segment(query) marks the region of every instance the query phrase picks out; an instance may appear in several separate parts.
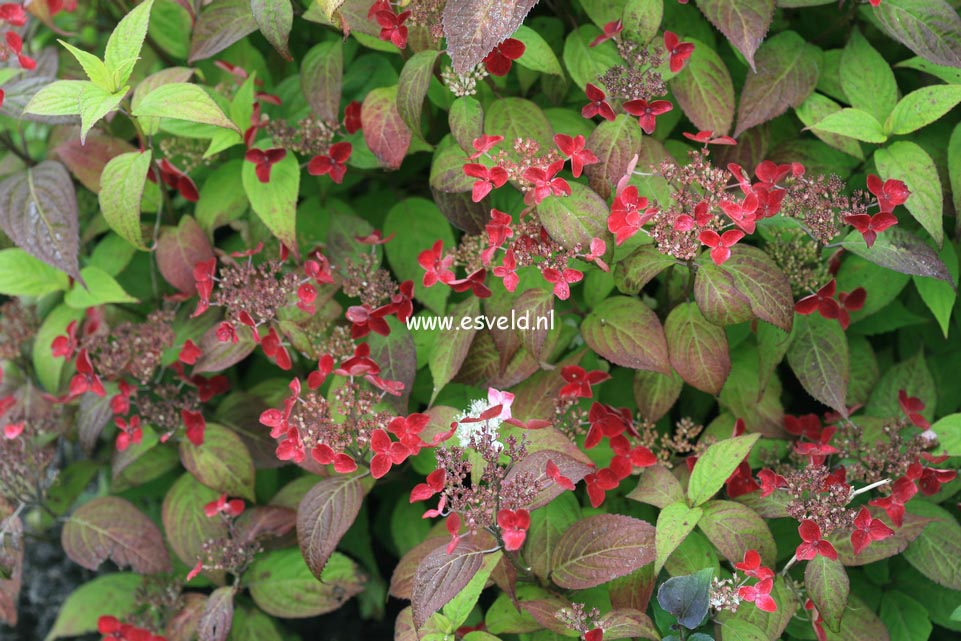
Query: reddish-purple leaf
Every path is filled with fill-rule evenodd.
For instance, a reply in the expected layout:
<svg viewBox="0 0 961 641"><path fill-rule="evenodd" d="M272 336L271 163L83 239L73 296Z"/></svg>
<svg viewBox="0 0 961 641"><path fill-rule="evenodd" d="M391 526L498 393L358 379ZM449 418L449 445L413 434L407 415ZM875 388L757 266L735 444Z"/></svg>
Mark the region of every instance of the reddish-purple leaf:
<svg viewBox="0 0 961 641"><path fill-rule="evenodd" d="M416 626L422 626L433 613L438 611L463 589L483 565L485 553L484 549L475 544L471 538L464 538L449 555L445 544L438 547L423 558L416 571L411 596L413 619Z"/></svg>
<svg viewBox="0 0 961 641"><path fill-rule="evenodd" d="M237 518L235 536L238 540L252 542L260 539L281 538L295 531L297 514L296 510L278 505L261 506L249 507Z"/></svg>
<svg viewBox="0 0 961 641"><path fill-rule="evenodd" d="M674 258L657 250L653 244L641 246L625 258L619 260L614 270L614 282L619 291L625 294L632 295L638 294L649 282L666 269L676 263Z"/></svg>
<svg viewBox="0 0 961 641"><path fill-rule="evenodd" d="M503 483L509 483L517 479L521 475L527 475L524 482L543 487L525 508L531 511L546 505L565 491L556 483L550 480L546 472L548 461L552 461L559 469L561 475L566 477L576 484L585 476L592 471L592 467L561 452L547 449L533 452L512 467L505 478Z"/></svg>
<svg viewBox="0 0 961 641"><path fill-rule="evenodd" d="M961 20L956 9L950 3L943 0L886 0L877 7L872 9L872 13L886 32L918 55L934 63L954 67L961 67Z"/></svg>
<svg viewBox="0 0 961 641"><path fill-rule="evenodd" d="M538 0L461 0L447 3L443 15L443 27L454 71L462 74L481 62L496 46L515 32Z"/></svg>
<svg viewBox="0 0 961 641"><path fill-rule="evenodd" d="M614 296L606 299L596 306L581 324L581 333L585 341L596 353L615 364L631 368L670 373L671 369L667 344L662 325L654 312L638 299L624 296Z"/></svg>
<svg viewBox="0 0 961 641"><path fill-rule="evenodd" d="M700 262L694 281L694 294L697 305L707 320L718 325L733 325L750 320L754 315L751 308L750 299L735 286L733 276L725 270L723 266L718 266L706 258Z"/></svg>
<svg viewBox="0 0 961 641"><path fill-rule="evenodd" d="M611 582L608 589L611 599L611 603L614 608L624 608L642 611L646 611L653 593L657 578L653 571L653 564L649 564Z"/></svg>
<svg viewBox="0 0 961 641"><path fill-rule="evenodd" d="M164 633L167 641L193 641L196 637L201 615L203 614L207 601L206 595L196 592L183 592L182 597L182 604L168 621Z"/></svg>
<svg viewBox="0 0 961 641"><path fill-rule="evenodd" d="M767 523L755 512L741 503L723 500L712 500L703 505L703 513L698 526L711 542L725 558L733 563L742 561L747 550L757 550L764 564L770 566L775 562L776 544Z"/></svg>
<svg viewBox="0 0 961 641"><path fill-rule="evenodd" d="M241 497L253 501L255 476L253 461L241 438L231 430L215 423L207 422L202 445L195 445L188 439L181 440L179 451L181 460L185 468L204 485L221 493L226 493L232 497Z"/></svg>
<svg viewBox="0 0 961 641"><path fill-rule="evenodd" d="M197 561L203 558L203 544L209 540L217 540L227 535L227 527L224 521L218 518L208 518L204 512L204 505L219 498L219 493L202 485L190 473L184 473L168 491L162 504L162 521L168 542L179 559L188 567L193 567ZM224 572L205 572L206 576L216 579L223 578Z"/></svg>
<svg viewBox="0 0 961 641"><path fill-rule="evenodd" d="M751 310L756 317L787 331L791 330L794 316L792 292L788 278L772 259L764 251L749 245L740 244L733 248L731 256L721 268L733 278L735 288L748 299Z"/></svg>
<svg viewBox="0 0 961 641"><path fill-rule="evenodd" d="M406 61L402 70L398 81L396 103L398 113L409 130L419 138L423 140L424 136L421 130L421 120L423 105L429 87L436 61L440 55L440 51L428 50L419 52Z"/></svg>
<svg viewBox="0 0 961 641"><path fill-rule="evenodd" d="M622 114L612 121L603 120L587 139L585 147L594 153L600 162L584 167L584 172L587 176L592 189L603 198L607 199L618 180L627 173L628 167L633 157L640 154L642 146L642 133L634 118Z"/></svg>
<svg viewBox="0 0 961 641"><path fill-rule="evenodd" d="M193 29L191 41L191 47L188 61L191 63L211 57L257 30L258 26L251 9L250 0L215 0L203 9Z"/></svg>
<svg viewBox="0 0 961 641"><path fill-rule="evenodd" d="M733 122L735 107L735 96L733 84L729 71L723 61L711 47L689 38L686 40L695 43L695 49L684 70L670 81L670 89L684 113L699 130L709 130L718 136L728 134Z"/></svg>
<svg viewBox="0 0 961 641"><path fill-rule="evenodd" d="M76 420L76 428L80 444L84 451L89 454L93 452L103 428L112 420L114 414L110 404L110 396L101 397L94 394L85 394L80 400Z"/></svg>
<svg viewBox="0 0 961 641"><path fill-rule="evenodd" d="M293 22L293 8L290 0L251 0L249 5L254 19L259 29L266 39L285 60L292 60L288 46L288 42Z"/></svg>
<svg viewBox="0 0 961 641"><path fill-rule="evenodd" d="M769 39L757 52L756 73L748 73L740 99L735 137L752 127L768 121L783 113L790 107L798 108L813 91L817 82L819 71L820 50L793 31L784 31Z"/></svg>
<svg viewBox="0 0 961 641"><path fill-rule="evenodd" d="M225 586L214 590L207 599L205 606L200 618L197 630L198 641L225 641L230 631L234 612L234 602L235 586Z"/></svg>
<svg viewBox="0 0 961 641"><path fill-rule="evenodd" d="M398 413L406 414L408 403L417 369L416 349L409 330L401 323L395 323L391 318L390 323L391 331L389 335L385 337L373 332L366 338L371 350L371 358L380 365L381 369L380 377L386 380L401 381L405 387L399 396L388 395L384 400L392 405Z"/></svg>
<svg viewBox="0 0 961 641"><path fill-rule="evenodd" d="M709 21L723 33L731 43L736 48L744 55L752 69L755 68L755 53L763 40L771 24L775 9L775 0L698 0L697 6Z"/></svg>
<svg viewBox="0 0 961 641"><path fill-rule="evenodd" d="M389 169L399 168L409 148L412 135L397 108L397 86L377 88L368 93L362 104L361 113L364 141L377 158L382 167Z"/></svg>
<svg viewBox="0 0 961 641"><path fill-rule="evenodd" d="M188 294L196 293L196 282L194 278L194 267L197 263L211 259L214 255L210 242L203 230L192 216L186 215L181 218L177 227L165 227L161 231L156 252L158 268L165 280L182 292Z"/></svg>
<svg viewBox="0 0 961 641"><path fill-rule="evenodd" d="M343 43L339 41L328 41L316 45L307 52L302 61L300 79L302 91L313 113L326 122L338 122L340 115L340 100L342 92L343 64Z"/></svg>
<svg viewBox="0 0 961 641"><path fill-rule="evenodd" d="M820 615L824 618L825 625L831 630L835 632L839 631L842 617L847 607L850 585L847 573L840 560L818 555L812 560L807 563L805 569L805 579L804 583L810 597L814 602Z"/></svg>
<svg viewBox="0 0 961 641"><path fill-rule="evenodd" d="M24 539L22 533L23 526L19 516L5 515L0 521L0 529L5 530L5 537L0 542L0 577L9 577L0 579L0 621L10 626L16 626L18 618L18 611L19 595L21 587L24 552Z"/></svg>
<svg viewBox="0 0 961 641"><path fill-rule="evenodd" d="M243 325L237 328L238 342L220 341L217 335L218 323L207 330L201 338L199 345L202 355L197 361L193 370L193 374L217 372L224 370L243 360L253 352L257 345L252 336L251 329Z"/></svg>
<svg viewBox="0 0 961 641"><path fill-rule="evenodd" d="M558 542L554 553L551 577L555 584L568 589L586 589L602 584L629 573L653 561L655 557L655 528L647 522L627 516L611 514L599 514L582 519L569 528Z"/></svg>
<svg viewBox="0 0 961 641"><path fill-rule="evenodd" d="M77 198L73 182L63 164L55 161L44 161L37 165L17 173L0 182L0 229L19 247L36 258L68 274L76 279L80 279L78 259L79 237Z"/></svg>
<svg viewBox="0 0 961 641"><path fill-rule="evenodd" d="M171 566L166 546L159 528L130 502L118 497L107 496L93 499L76 510L64 526L61 537L62 546L70 559L87 569L96 570L108 557L121 567L130 567L140 574L151 574L169 571Z"/></svg>
<svg viewBox="0 0 961 641"><path fill-rule="evenodd" d="M798 315L793 340L787 352L787 362L803 387L812 397L846 416L847 412L846 399L849 376L849 354L846 334L836 320L823 318L818 313L807 316Z"/></svg>
<svg viewBox="0 0 961 641"><path fill-rule="evenodd" d="M515 400L512 410L514 417L520 420L525 421L549 416L552 411L554 401L560 390L566 383L562 377L558 375L558 371L565 366L579 364L586 350L582 349L555 364L555 370L537 372L512 390L515 395Z"/></svg>
<svg viewBox="0 0 961 641"><path fill-rule="evenodd" d="M684 381L696 388L714 395L718 394L723 386L731 369L731 365L726 334L722 328L707 321L694 303L682 303L673 309L666 320L664 329L670 354L671 364Z"/></svg>
<svg viewBox="0 0 961 641"><path fill-rule="evenodd" d="M665 415L673 406L680 394L684 382L677 373L673 371L668 375L659 372L636 370L633 381L633 393L638 410L642 416L650 421L655 422Z"/></svg>
<svg viewBox="0 0 961 641"><path fill-rule="evenodd" d="M394 568L390 581L389 590L390 595L400 599L410 600L413 588L415 575L418 567L423 559L434 550L440 548L446 548L450 538L446 536L440 537L434 536L428 538L406 552Z"/></svg>
<svg viewBox="0 0 961 641"><path fill-rule="evenodd" d="M87 136L85 143L81 143L80 138L75 138L62 143L55 150L56 154L78 181L94 193L100 193L100 178L104 167L110 159L121 154L136 151L134 147L124 140L92 133Z"/></svg>
<svg viewBox="0 0 961 641"><path fill-rule="evenodd" d="M363 502L364 489L360 480L353 476L337 476L320 481L305 495L298 508L297 523L298 540L302 555L311 571L316 577L320 578L325 565L344 535L356 519Z"/></svg>
<svg viewBox="0 0 961 641"><path fill-rule="evenodd" d="M612 640L630 638L638 638L656 640L661 637L651 618L642 611L636 609L618 608L607 612L596 622L597 626L603 629L605 639Z"/></svg>
<svg viewBox="0 0 961 641"><path fill-rule="evenodd" d="M609 210L607 203L596 193L587 186L576 182L570 184L571 192L568 196L548 196L537 207L538 217L549 235L562 246L569 248L579 245L583 248L589 247L593 238L601 238L610 243L607 221Z"/></svg>

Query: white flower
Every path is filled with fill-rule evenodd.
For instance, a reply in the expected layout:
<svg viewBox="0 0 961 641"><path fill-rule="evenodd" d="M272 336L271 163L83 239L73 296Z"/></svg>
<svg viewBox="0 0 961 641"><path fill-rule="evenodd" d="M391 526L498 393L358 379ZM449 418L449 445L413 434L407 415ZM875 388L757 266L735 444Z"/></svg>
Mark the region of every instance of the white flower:
<svg viewBox="0 0 961 641"><path fill-rule="evenodd" d="M472 401L469 408L454 418L457 423L456 434L461 447L469 447L472 437L476 444L487 434L492 434L496 442L498 430L503 421L511 418L511 406L514 399L514 394L489 388L487 400L479 399ZM501 405L501 410L499 414L485 420L476 420L464 423L465 419L477 419L489 410L497 405Z"/></svg>

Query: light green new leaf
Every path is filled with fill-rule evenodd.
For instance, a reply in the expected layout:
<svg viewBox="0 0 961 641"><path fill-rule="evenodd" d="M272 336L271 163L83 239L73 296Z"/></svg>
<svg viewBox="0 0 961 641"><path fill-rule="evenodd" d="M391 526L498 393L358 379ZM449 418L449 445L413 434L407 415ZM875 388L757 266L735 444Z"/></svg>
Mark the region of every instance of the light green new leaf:
<svg viewBox="0 0 961 641"><path fill-rule="evenodd" d="M699 507L690 508L683 502L678 502L667 506L659 513L656 525L655 536L655 542L656 556L654 574L658 574L670 556L684 540L696 526L704 511Z"/></svg>
<svg viewBox="0 0 961 641"><path fill-rule="evenodd" d="M699 506L716 494L745 457L760 437L760 434L755 433L724 440L711 445L699 459L695 465L690 477L687 494L692 505Z"/></svg>
<svg viewBox="0 0 961 641"><path fill-rule="evenodd" d="M904 205L915 219L922 225L940 248L944 238L942 217L943 211L943 192L938 172L934 162L926 151L914 142L906 141L898 141L883 149L879 149L873 154L879 173L883 179L898 179L906 184L911 193Z"/></svg>
<svg viewBox="0 0 961 641"><path fill-rule="evenodd" d="M951 315L957 299L957 289L952 284L942 280L929 277L913 276L914 283L922 299L931 311L938 322L946 339L948 335ZM946 242L940 251L939 256L947 268L955 284L959 282L959 266L958 257L954 245L950 242Z"/></svg>
<svg viewBox="0 0 961 641"><path fill-rule="evenodd" d="M148 28L150 13L154 0L145 0L126 15L118 24L111 35L106 46L104 62L108 71L112 74L114 85L112 90L118 89L126 83L139 57Z"/></svg>
<svg viewBox="0 0 961 641"><path fill-rule="evenodd" d="M142 235L140 222L141 214L141 204L147 175L152 158L149 150L145 152L131 152L119 155L110 160L104 168L101 177L101 191L99 195L100 206L105 219L115 232L137 248L147 251Z"/></svg>
<svg viewBox="0 0 961 641"><path fill-rule="evenodd" d="M64 300L67 305L75 309L82 309L110 303L137 303L137 299L131 296L117 283L115 279L98 267L90 266L81 269L81 275L88 288L77 281L73 287L66 295Z"/></svg>
<svg viewBox="0 0 961 641"><path fill-rule="evenodd" d="M881 124L875 117L868 113L855 108L844 108L825 117L810 127L812 129L836 134L871 143L883 143L888 139L884 131Z"/></svg>
<svg viewBox="0 0 961 641"><path fill-rule="evenodd" d="M57 290L66 290L69 285L69 279L66 274L18 248L0 249L0 294L11 296L40 296Z"/></svg>
<svg viewBox="0 0 961 641"><path fill-rule="evenodd" d="M200 86L188 83L170 83L158 87L147 94L133 110L134 117L151 117L170 118L225 128L240 133L238 127L228 118L217 104Z"/></svg>
<svg viewBox="0 0 961 641"><path fill-rule="evenodd" d="M524 43L525 47L524 54L516 61L520 66L539 72L562 76L563 72L559 61L548 43L533 28L521 25L512 37Z"/></svg>
<svg viewBox="0 0 961 641"><path fill-rule="evenodd" d="M58 42L66 48L74 57L79 62L90 81L108 93L114 92L117 88L113 86L113 81L110 74L102 61L96 56L73 46L60 38Z"/></svg>
<svg viewBox="0 0 961 641"><path fill-rule="evenodd" d="M961 100L961 85L932 85L909 93L900 100L888 118L884 128L891 134L905 134L910 133L938 120L956 106Z"/></svg>
<svg viewBox="0 0 961 641"><path fill-rule="evenodd" d="M94 125L105 116L116 109L128 91L126 87L112 94L92 83L86 85L80 94L79 101L81 121L81 143L85 142L86 136Z"/></svg>
<svg viewBox="0 0 961 641"><path fill-rule="evenodd" d="M34 95L24 108L24 114L32 114L44 116L68 116L80 114L80 97L86 87L92 85L90 81L60 80L52 83L44 87Z"/></svg>
<svg viewBox="0 0 961 641"><path fill-rule="evenodd" d="M867 112L880 122L884 122L897 103L898 89L894 74L888 62L871 45L856 28L852 33L841 55L839 69L841 86L852 107Z"/></svg>

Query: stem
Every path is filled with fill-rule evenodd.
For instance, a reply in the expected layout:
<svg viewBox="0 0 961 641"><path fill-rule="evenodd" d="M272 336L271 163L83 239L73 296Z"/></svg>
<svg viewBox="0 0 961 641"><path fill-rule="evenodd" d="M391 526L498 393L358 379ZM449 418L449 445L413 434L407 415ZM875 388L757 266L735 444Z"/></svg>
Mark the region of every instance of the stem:
<svg viewBox="0 0 961 641"><path fill-rule="evenodd" d="M865 493L871 490L882 486L887 484L891 482L891 479L882 479L882 480L875 482L857 490L852 492L851 495L852 498L860 494Z"/></svg>
<svg viewBox="0 0 961 641"><path fill-rule="evenodd" d="M34 160L22 149L15 143L8 132L4 132L0 137L0 145L15 155L29 167L35 164Z"/></svg>
<svg viewBox="0 0 961 641"><path fill-rule="evenodd" d="M788 571L798 560L796 554L791 557L791 558L784 567L780 573L782 577L786 575Z"/></svg>

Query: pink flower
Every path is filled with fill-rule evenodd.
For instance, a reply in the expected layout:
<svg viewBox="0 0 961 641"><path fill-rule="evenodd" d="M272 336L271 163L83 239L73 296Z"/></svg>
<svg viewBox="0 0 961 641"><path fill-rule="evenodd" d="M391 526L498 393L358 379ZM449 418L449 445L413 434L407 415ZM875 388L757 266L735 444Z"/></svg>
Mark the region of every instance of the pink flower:
<svg viewBox="0 0 961 641"><path fill-rule="evenodd" d="M530 525L530 515L528 511L523 509L513 510L502 509L497 514L497 524L501 529L501 533L504 543L504 549L507 551L516 551L521 548L526 537L526 532Z"/></svg>
<svg viewBox="0 0 961 641"><path fill-rule="evenodd" d="M615 244L620 245L635 234L653 216L653 212L645 211L649 203L646 197L639 196L637 188L633 185L625 188L614 199L608 219L608 230L615 234Z"/></svg>
<svg viewBox="0 0 961 641"><path fill-rule="evenodd" d="M583 135L577 135L573 137L563 134L558 134L554 136L554 142L565 158L570 159L571 163L572 173L575 178L580 177L584 166L598 163L599 161L595 154L591 150L585 149L585 139Z"/></svg>
<svg viewBox="0 0 961 641"><path fill-rule="evenodd" d="M695 142L698 142L706 145L710 144L725 145L736 145L736 140L729 136L723 136L715 137L714 132L710 130L701 130L696 134L692 134L684 131L683 136Z"/></svg>
<svg viewBox="0 0 961 641"><path fill-rule="evenodd" d="M463 166L464 174L477 179L472 188L472 202L479 202L494 189L502 187L507 181L509 176L506 170L500 166L490 167L475 163L468 163Z"/></svg>
<svg viewBox="0 0 961 641"><path fill-rule="evenodd" d="M737 230L729 230L720 235L715 231L707 229L702 231L699 235L699 240L705 245L711 248L710 256L716 265L721 265L729 259L731 255L731 248L740 240L744 237L744 232Z"/></svg>
<svg viewBox="0 0 961 641"><path fill-rule="evenodd" d="M411 453L409 449L403 443L392 441L388 432L382 429L373 430L371 435L370 448L374 454L370 464L371 475L376 479L382 478L391 469L392 465L398 465L404 462Z"/></svg>
<svg viewBox="0 0 961 641"><path fill-rule="evenodd" d="M418 256L418 262L425 271L422 284L426 287L430 287L439 281L441 282L448 283L455 277L450 268L453 264L454 260L454 255L443 257L443 241L438 239L430 249L422 251Z"/></svg>
<svg viewBox="0 0 961 641"><path fill-rule="evenodd" d="M606 101L606 94L600 89L592 84L588 83L584 91L591 102L583 107L581 112L583 117L589 119L599 115L606 120L610 121L614 120L616 116L612 108Z"/></svg>
<svg viewBox="0 0 961 641"><path fill-rule="evenodd" d="M227 500L227 493L223 493L219 498L206 504L204 508L205 515L210 519L218 514L226 514L227 516L234 517L238 516L243 512L245 505L244 501L240 499Z"/></svg>
<svg viewBox="0 0 961 641"><path fill-rule="evenodd" d="M756 578L761 580L774 578L774 574L773 570L762 566L759 553L755 550L746 550L743 562L735 563L735 568L744 572L746 576Z"/></svg>
<svg viewBox="0 0 961 641"><path fill-rule="evenodd" d="M533 184L533 189L528 190L525 194L524 202L528 205L540 204L545 198L552 195L559 196L569 196L572 190L566 180L555 176L564 167L564 161L560 160L550 164L547 168L531 167L523 172L522 178Z"/></svg>
<svg viewBox="0 0 961 641"><path fill-rule="evenodd" d="M656 100L650 103L645 100L631 100L623 105L625 111L630 114L639 117L639 125L644 132L649 135L654 132L656 125L656 116L666 113L672 110L673 106L669 101L661 100Z"/></svg>
<svg viewBox="0 0 961 641"><path fill-rule="evenodd" d="M554 268L547 268L542 271L544 279L548 282L554 284L553 293L561 300L567 300L570 296L570 290L569 285L583 280L583 273L575 269L567 268L562 271Z"/></svg>
<svg viewBox="0 0 961 641"><path fill-rule="evenodd" d="M517 267L516 260L513 250L509 249L505 254L501 265L493 267L493 273L495 277L502 278L505 288L510 292L514 292L519 284L519 278L515 271Z"/></svg>
<svg viewBox="0 0 961 641"><path fill-rule="evenodd" d="M492 407L497 405L501 406L500 414L496 417L502 420L506 420L511 418L511 407L515 397L513 393L496 390L495 388L489 386L488 395L488 402Z"/></svg>
<svg viewBox="0 0 961 641"><path fill-rule="evenodd" d="M738 590L738 596L743 601L747 601L754 602L757 608L766 612L774 612L777 608L776 603L770 595L773 585L773 579L769 578L758 581L754 586L741 586Z"/></svg>

